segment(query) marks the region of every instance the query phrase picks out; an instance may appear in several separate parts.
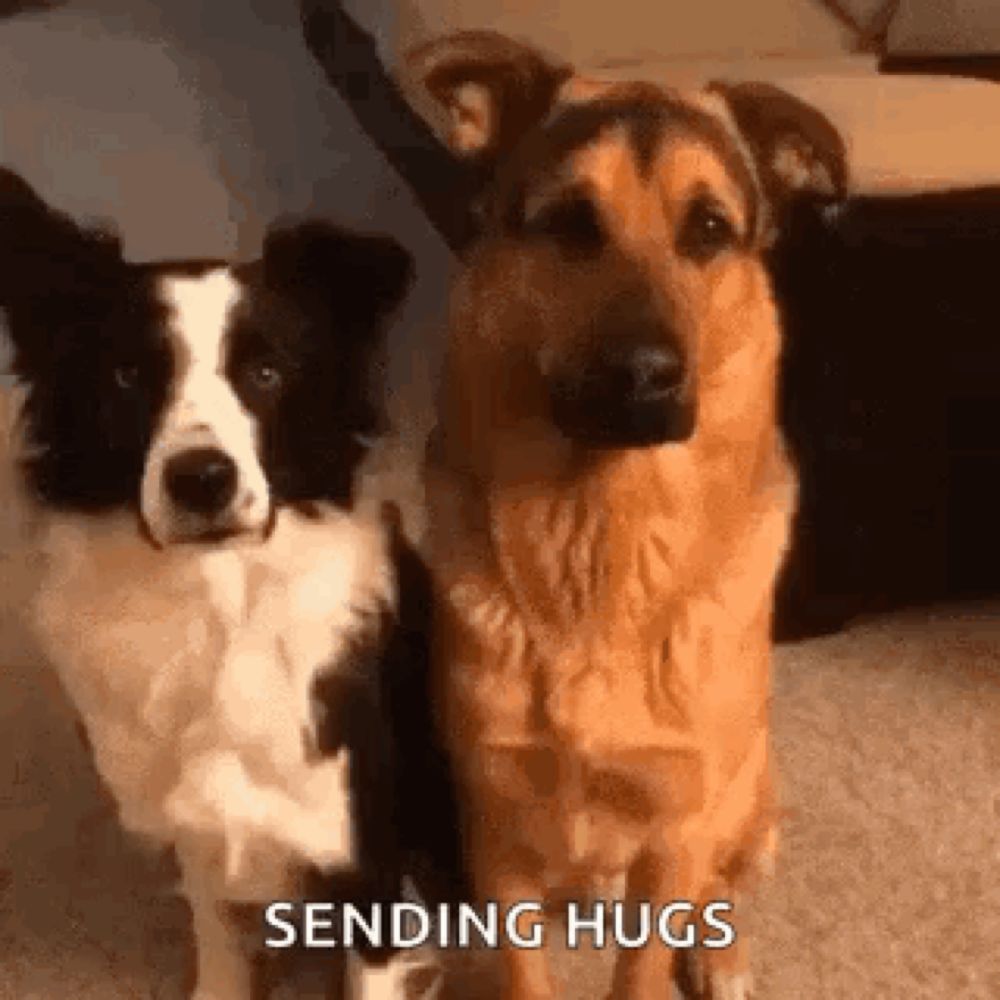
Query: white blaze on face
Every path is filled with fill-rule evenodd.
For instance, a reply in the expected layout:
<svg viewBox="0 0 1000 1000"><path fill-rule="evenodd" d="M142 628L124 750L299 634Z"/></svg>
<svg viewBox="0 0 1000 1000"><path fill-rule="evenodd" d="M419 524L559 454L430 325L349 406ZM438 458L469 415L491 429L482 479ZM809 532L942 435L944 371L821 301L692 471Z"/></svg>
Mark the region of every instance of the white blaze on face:
<svg viewBox="0 0 1000 1000"><path fill-rule="evenodd" d="M220 267L195 276L167 275L160 280L159 296L169 309L168 332L174 356L174 374L168 401L147 457L141 492L142 515L153 538L161 544L191 536L206 528L253 532L264 528L270 509L268 485L257 454L257 423L240 401L226 375L227 335L233 310L243 291L227 267ZM237 491L230 505L207 525L197 523L197 518L176 509L165 490L164 469L170 459L192 448L217 448L234 461L238 475Z"/></svg>

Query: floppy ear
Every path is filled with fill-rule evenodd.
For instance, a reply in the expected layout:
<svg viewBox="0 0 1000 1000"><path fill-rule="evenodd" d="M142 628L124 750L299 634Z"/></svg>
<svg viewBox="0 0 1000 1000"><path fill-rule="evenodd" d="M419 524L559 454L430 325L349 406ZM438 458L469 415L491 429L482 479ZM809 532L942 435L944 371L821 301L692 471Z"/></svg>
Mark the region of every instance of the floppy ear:
<svg viewBox="0 0 1000 1000"><path fill-rule="evenodd" d="M409 65L428 92L447 112L450 122L447 140L453 152L486 163L513 145L525 132L544 118L551 108L561 84L574 75L571 67L552 60L537 50L492 31L468 31L441 37L415 49L408 56Z"/></svg>
<svg viewBox="0 0 1000 1000"><path fill-rule="evenodd" d="M267 285L314 302L325 301L333 314L354 323L376 324L388 316L401 302L412 281L413 263L411 255L392 237L354 233L324 221L310 221L296 225L271 228L265 236L262 259L264 280Z"/></svg>
<svg viewBox="0 0 1000 1000"><path fill-rule="evenodd" d="M712 82L707 89L724 99L738 128L754 157L763 188L774 216L780 218L791 199L799 193L812 193L842 199L847 195L849 176L846 145L838 130L822 112L778 87L764 83L739 83Z"/></svg>

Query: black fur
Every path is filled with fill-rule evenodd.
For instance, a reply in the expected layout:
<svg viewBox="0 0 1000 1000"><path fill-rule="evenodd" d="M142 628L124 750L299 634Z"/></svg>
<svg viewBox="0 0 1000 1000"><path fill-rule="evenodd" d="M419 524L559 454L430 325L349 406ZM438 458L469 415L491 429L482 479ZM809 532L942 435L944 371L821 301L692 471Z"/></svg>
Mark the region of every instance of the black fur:
<svg viewBox="0 0 1000 1000"><path fill-rule="evenodd" d="M376 385L370 373L376 368L378 341L371 333L398 304L411 279L411 259L392 239L348 233L325 223L307 223L297 227L277 229L267 235L262 260L238 271L248 287L247 304L235 321L228 373L239 389L239 368L258 358L276 366L286 379L286 389L263 410L246 396L244 401L261 419L263 462L278 503L323 500L349 505L355 469L367 450L364 441L382 432L384 420Z"/></svg>
<svg viewBox="0 0 1000 1000"><path fill-rule="evenodd" d="M324 899L363 905L382 902L385 919L381 932L388 939L388 904L401 899L403 878L410 877L426 905L471 900L462 853L459 816L450 765L440 741L432 707L430 671L430 639L432 620L432 591L428 569L397 527L394 532L393 557L400 597L396 615L386 614L380 624L354 652L351 664L341 663L317 679L314 695L318 711L315 737L319 752L334 753L344 745L351 751L351 800L355 810L360 857L356 871L322 879L314 875L315 891ZM383 961L392 955L391 947L369 948L363 939L355 944L370 961Z"/></svg>

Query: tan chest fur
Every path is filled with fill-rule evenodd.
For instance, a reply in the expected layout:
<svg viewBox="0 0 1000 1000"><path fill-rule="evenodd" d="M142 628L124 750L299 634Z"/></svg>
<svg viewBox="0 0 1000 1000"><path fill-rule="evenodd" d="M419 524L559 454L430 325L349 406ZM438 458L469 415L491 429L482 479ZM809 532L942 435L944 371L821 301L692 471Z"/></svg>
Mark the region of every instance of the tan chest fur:
<svg viewBox="0 0 1000 1000"><path fill-rule="evenodd" d="M440 531L432 535L445 619L438 660L449 665L441 680L448 734L470 776L509 802L510 813L551 860L552 877L574 879L577 868L592 876L625 868L652 822L691 813L713 816L723 841L747 819L732 802L752 802L753 788L733 797L734 783L757 779L766 751L770 602L793 502L792 477L775 436L751 475L735 476L717 456L712 464L695 448L624 454L607 467L555 487L535 481L491 492L488 500L469 483L440 470L428 477ZM742 495L720 487L701 470L713 467L721 482L746 482Z"/></svg>

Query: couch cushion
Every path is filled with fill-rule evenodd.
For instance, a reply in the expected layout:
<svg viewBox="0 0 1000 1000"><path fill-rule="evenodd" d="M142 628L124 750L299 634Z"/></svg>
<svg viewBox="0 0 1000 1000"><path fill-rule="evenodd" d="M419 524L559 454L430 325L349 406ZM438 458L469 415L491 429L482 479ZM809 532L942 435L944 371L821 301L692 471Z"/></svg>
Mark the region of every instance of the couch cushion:
<svg viewBox="0 0 1000 1000"><path fill-rule="evenodd" d="M648 60L686 55L725 55L774 54L812 56L842 54L845 50L845 34L836 21L818 4L796 0L756 0L752 3L735 3L731 0L701 0L697 3L620 0L614 5L580 3L575 0L468 0L460 4L447 0L409 0L399 6L398 29L399 45L405 47L445 32L474 28L488 28L532 41L577 63L614 64L621 60ZM396 5L394 0L350 4L367 24L385 20L377 11Z"/></svg>
<svg viewBox="0 0 1000 1000"><path fill-rule="evenodd" d="M994 0L951 0L950 4L938 0L902 0L891 25L888 38L888 49L890 53L901 55L960 55L1000 53L1000 5Z"/></svg>

